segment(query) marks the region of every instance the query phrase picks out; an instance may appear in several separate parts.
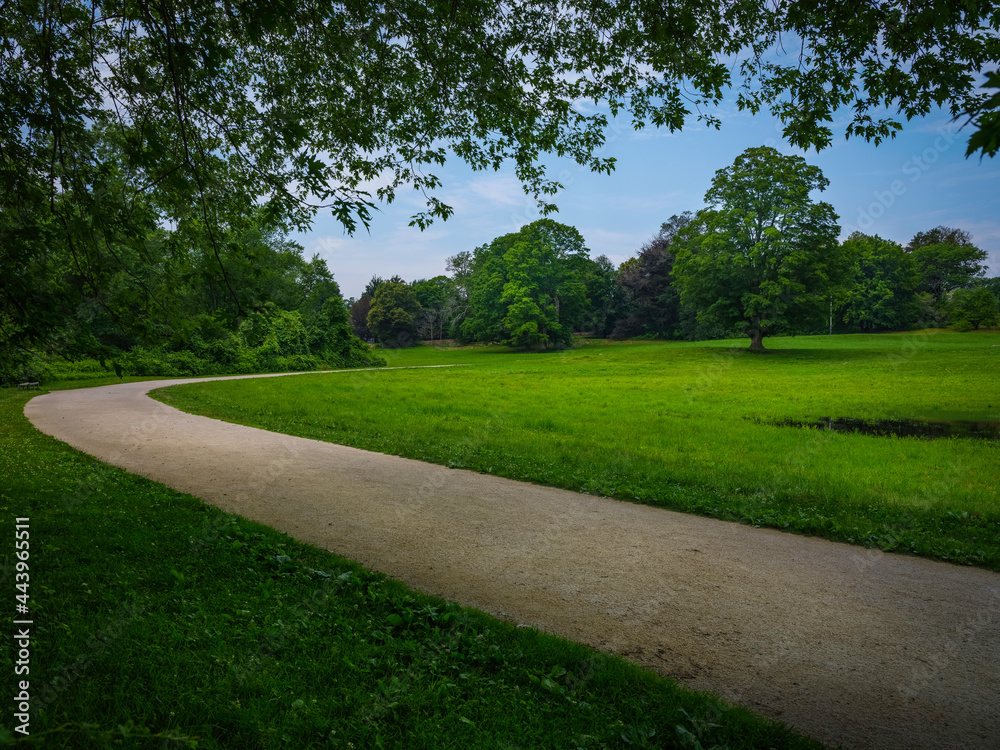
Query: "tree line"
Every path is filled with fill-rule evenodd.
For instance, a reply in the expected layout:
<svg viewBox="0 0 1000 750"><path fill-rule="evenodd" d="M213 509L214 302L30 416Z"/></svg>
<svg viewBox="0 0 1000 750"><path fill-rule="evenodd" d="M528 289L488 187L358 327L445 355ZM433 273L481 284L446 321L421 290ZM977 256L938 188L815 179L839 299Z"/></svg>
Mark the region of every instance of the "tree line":
<svg viewBox="0 0 1000 750"><path fill-rule="evenodd" d="M436 167L456 158L479 170L509 166L546 216L561 185L546 171L547 155L568 158L597 173L613 171L614 159L602 155L609 114L630 118L632 126L680 130L692 120L718 128L723 95L736 91L735 106L751 113L768 110L783 123L783 138L797 147L825 148L839 132L879 144L916 117L943 107L969 127L968 153L993 156L1000 145L1000 15L988 0L848 3L832 0L786 3L639 0L617 4L525 2L505 5L503 14L489 0L269 3L184 0L156 3L119 0L42 0L4 5L0 28L0 371L7 373L47 358L93 356L119 364L138 347L167 357L195 351L198 368L230 356L198 343L242 336L239 352L272 345L239 328L272 308L298 314L308 333L278 336L301 344L260 356L268 368L284 356L321 356L340 347L322 342L305 302L271 301L247 291L270 274L257 260L249 233L308 229L317 211L328 211L350 232L369 223L377 204L413 187L427 198L411 222L420 227L451 214ZM450 310L418 296L420 326L454 327L456 337L489 336L536 346L559 345L574 326L601 328L618 300L594 289L609 277L578 260L556 281L522 268L530 255L544 265L548 251L529 236L485 264L502 276L491 319L474 306L480 279L468 279ZM756 330L765 333L788 314L770 296L783 277L755 289ZM684 310L698 307L675 276ZM715 237L724 220L718 216L705 230ZM788 38L797 40L798 54L785 54ZM587 304L579 304L579 283L586 288ZM665 322L656 335L673 335ZM254 358L238 354L240 367Z"/></svg>
<svg viewBox="0 0 1000 750"><path fill-rule="evenodd" d="M79 274L68 247L54 243L45 257L16 268L2 279L6 291L21 305L21 318L0 311L0 381L51 379L59 373L77 373L112 369L120 375L195 375L306 370L379 364L382 360L355 335L338 285L322 257L305 258L302 247L288 240L282 229L257 223L226 234L218 254L197 233L180 242L181 234L152 228L142 242L109 244L106 251L132 262L108 269L98 291Z"/></svg>
<svg viewBox="0 0 1000 750"><path fill-rule="evenodd" d="M372 279L359 299L345 301L324 260L304 257L303 249L262 214L210 239L198 223L169 231L150 222L144 236L107 237L102 252L115 261L95 270L101 283L90 280L73 259L74 245L52 240L44 254L26 256L0 279L9 306L0 312L0 379L43 378L62 359L94 358L123 375L184 375L312 369L378 364L381 360L365 342L394 346L448 338L463 342L496 342L515 347L541 349L569 346L578 331L616 338L699 339L744 336L759 350L768 335L829 332L873 332L948 325L964 330L997 325L1000 278L985 279L985 254L964 229L939 227L917 232L905 247L877 236L855 233L841 243L833 207L812 197L828 184L818 168L769 148L749 149L715 175L703 210L673 215L634 255L616 268L605 255L592 259L579 230L546 218L447 259L447 274L407 283L400 277ZM51 215L32 243L60 237Z"/></svg>
<svg viewBox="0 0 1000 750"><path fill-rule="evenodd" d="M636 254L616 268L605 255L592 259L578 230L546 218L448 259L447 274L406 284L400 277L372 279L359 300L351 300L351 322L357 335L390 346L407 346L418 340L450 338L462 342L496 342L514 347L545 348L569 345L574 331L619 338L698 339L747 336L752 349L761 349L766 336L828 332L875 332L950 325L965 331L999 323L1000 278L985 279L986 252L975 246L968 231L941 226L917 232L906 245L858 232L838 243L839 228L833 207L811 197L829 184L819 169L798 158L765 147L748 149L729 168L718 171L706 196L707 209L672 216Z"/></svg>

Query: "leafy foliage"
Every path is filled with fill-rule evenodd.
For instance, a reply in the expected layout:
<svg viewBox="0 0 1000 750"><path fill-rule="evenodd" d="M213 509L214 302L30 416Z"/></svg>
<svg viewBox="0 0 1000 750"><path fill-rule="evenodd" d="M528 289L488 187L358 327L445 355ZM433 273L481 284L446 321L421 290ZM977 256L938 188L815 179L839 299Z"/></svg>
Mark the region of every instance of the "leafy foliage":
<svg viewBox="0 0 1000 750"><path fill-rule="evenodd" d="M625 338L641 334L674 337L678 335L682 315L679 295L671 274L674 266L674 254L672 246L680 231L687 227L694 218L690 212L686 211L663 223L658 233L640 248L634 262L628 262L620 268L619 282L626 296L626 306L612 333L612 338Z"/></svg>
<svg viewBox="0 0 1000 750"><path fill-rule="evenodd" d="M949 301L953 314L953 322L959 330L978 329L982 326L993 326L1000 323L1000 312L998 299L987 287L982 286L972 289L964 289L956 290Z"/></svg>
<svg viewBox="0 0 1000 750"><path fill-rule="evenodd" d="M994 157L1000 148L1000 90L981 103L972 111L966 111L970 121L976 123L977 129L970 136L966 155L970 156L977 151L981 151L981 157L985 156ZM993 71L986 74L986 81L982 88L1000 89L1000 71Z"/></svg>
<svg viewBox="0 0 1000 750"><path fill-rule="evenodd" d="M627 301L623 288L618 282L618 271L607 256L602 254L586 265L582 278L585 288L585 294L588 304L588 309L581 327L599 336L606 336L611 333L617 320L622 314Z"/></svg>
<svg viewBox="0 0 1000 750"><path fill-rule="evenodd" d="M444 339L455 317L459 303L455 284L446 276L440 275L433 278L414 281L411 286L420 308L417 324L417 335L422 339Z"/></svg>
<svg viewBox="0 0 1000 750"><path fill-rule="evenodd" d="M936 105L975 114L988 152L997 100L976 90L974 76L1000 59L1000 19L990 1L910 3L874 1L850 6L830 0L767 4L746 0L722 4L687 0L666 6L652 0L616 4L523 2L502 6L482 0L454 3L405 0L387 5L322 1L234 4L210 0L181 0L168 4L112 0L41 0L5 8L0 27L0 229L5 251L0 269L0 327L12 346L104 355L116 350L108 333L76 313L82 303L145 344L155 344L155 326L169 318L169 300L153 292L165 267L150 255L149 236L161 230L166 247L202 248L212 262L218 285L239 318L247 311L231 266L243 251L235 240L254 226L307 228L317 210L328 210L350 232L368 224L378 201L390 202L404 186L422 190L427 204L411 218L421 228L453 211L440 197L441 180L432 171L454 156L477 169L495 169L510 161L521 183L547 213L561 185L545 171L545 154L569 158L592 171L609 172L615 160L600 155L609 113L628 113L634 125L680 130L692 117L718 127L713 107L735 85L741 109L770 109L785 122L785 135L794 145L825 147L837 110L853 112L844 133L879 142ZM783 56L787 38L797 39L799 54ZM590 100L602 106L587 113L573 104ZM134 282L123 296L115 288L125 277Z"/></svg>
<svg viewBox="0 0 1000 750"><path fill-rule="evenodd" d="M353 330L356 336L365 341L372 339L373 335L367 321L371 306L371 298L366 295L364 295L352 304L349 313L349 319Z"/></svg>
<svg viewBox="0 0 1000 750"><path fill-rule="evenodd" d="M766 17L753 42L754 53L740 65L746 83L757 79L760 85L740 93L739 104L755 112L767 105L785 124L784 134L794 146L828 147L833 135L830 125L839 109L852 112L844 134L879 142L893 137L902 127L902 121L929 113L935 107L947 106L952 114L997 107L975 91L976 75L1000 56L999 19L992 3L982 0L958 4L935 2L920 4L876 0L851 4L828 0L810 0L778 5ZM786 37L794 40L794 54L765 56L760 51L778 46Z"/></svg>
<svg viewBox="0 0 1000 750"><path fill-rule="evenodd" d="M373 298L380 287L386 283L395 283L402 284L406 282L399 275L395 275L389 279L385 279L375 274L367 283L362 294L363 297Z"/></svg>
<svg viewBox="0 0 1000 750"><path fill-rule="evenodd" d="M565 346L572 341L572 333L583 321L588 309L586 277L596 265L589 258L582 236L575 229L548 219L542 219L477 249L473 255L469 280L469 313L460 326L463 339L487 342L498 341L517 347Z"/></svg>
<svg viewBox="0 0 1000 750"><path fill-rule="evenodd" d="M843 251L851 265L841 304L838 309L843 321L863 331L898 330L907 328L918 318L919 310L916 295L919 278L914 259L899 244L855 231L843 244Z"/></svg>
<svg viewBox="0 0 1000 750"><path fill-rule="evenodd" d="M389 281L379 285L372 300L367 319L369 329L384 346L412 346L417 332L417 317L421 309L412 288L404 283Z"/></svg>
<svg viewBox="0 0 1000 750"><path fill-rule="evenodd" d="M826 189L828 182L819 169L809 165L799 156L784 156L770 147L748 148L729 169L717 172L705 199L714 209L703 210L682 235L672 273L680 289L681 303L697 310L698 321L714 322L751 337L751 349L762 349L762 339L777 332L793 330L818 313L839 270L836 215L829 204L812 202L810 191Z"/></svg>
<svg viewBox="0 0 1000 750"><path fill-rule="evenodd" d="M920 291L933 295L937 300L941 300L945 295L955 289L968 287L978 278L984 276L987 253L975 246L969 233L963 230L940 226L926 232L917 233L908 246L920 275Z"/></svg>
<svg viewBox="0 0 1000 750"><path fill-rule="evenodd" d="M253 227L231 239L218 265L210 250L177 242L177 236L155 231L141 246L148 263L138 277L117 269L99 295L87 284L77 284L71 266L41 268L32 281L40 293L25 309L27 315L42 314L49 335L58 341L46 343L42 332L30 326L10 332L0 342L0 380L10 380L27 371L46 371L59 356L75 360L91 355L112 363L124 373L152 375L187 375L343 367L379 361L352 335L340 289L322 258L304 259L301 246L286 240L282 233ZM57 314L47 319L45 309L54 309ZM124 308L127 319L116 313Z"/></svg>

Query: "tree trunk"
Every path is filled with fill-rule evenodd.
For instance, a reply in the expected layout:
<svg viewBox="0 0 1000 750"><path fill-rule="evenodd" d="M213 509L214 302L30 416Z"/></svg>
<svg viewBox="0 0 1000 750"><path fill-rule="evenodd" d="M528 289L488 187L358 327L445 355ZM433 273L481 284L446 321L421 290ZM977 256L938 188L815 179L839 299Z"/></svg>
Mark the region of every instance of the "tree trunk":
<svg viewBox="0 0 1000 750"><path fill-rule="evenodd" d="M762 329L756 328L758 329L751 329L749 333L751 341L750 350L753 351L766 351L762 343L764 337L764 333Z"/></svg>

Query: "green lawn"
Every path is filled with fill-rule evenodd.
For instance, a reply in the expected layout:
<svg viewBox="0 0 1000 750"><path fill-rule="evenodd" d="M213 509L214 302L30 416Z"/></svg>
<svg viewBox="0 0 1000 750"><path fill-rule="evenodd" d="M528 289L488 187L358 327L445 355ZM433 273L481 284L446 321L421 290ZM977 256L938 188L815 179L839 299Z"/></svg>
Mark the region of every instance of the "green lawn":
<svg viewBox="0 0 1000 750"><path fill-rule="evenodd" d="M576 349L555 353L521 353L492 348L438 350L431 347L384 352L392 365L463 364L454 368L352 372L181 386L156 391L156 397L185 410L273 430L515 478L891 550L915 553L1000 570L1000 447L997 442L876 437L760 424L783 419L805 420L832 417L1000 420L1000 334L926 331L906 334L768 339L769 355L749 355L738 342L588 342Z"/></svg>
<svg viewBox="0 0 1000 750"><path fill-rule="evenodd" d="M207 506L197 499L98 462L33 429L21 412L30 395L4 389L0 394L0 506L7 520L0 577L9 597L15 596L14 518L30 517L29 606L32 627L30 665L29 692L35 714L26 740L15 734L11 704L0 720L0 743L19 742L62 748L358 748L746 748L820 748L748 711L690 691L610 656L423 595L329 553L303 545L278 532ZM3 651L3 693L11 700L17 693L12 648Z"/></svg>

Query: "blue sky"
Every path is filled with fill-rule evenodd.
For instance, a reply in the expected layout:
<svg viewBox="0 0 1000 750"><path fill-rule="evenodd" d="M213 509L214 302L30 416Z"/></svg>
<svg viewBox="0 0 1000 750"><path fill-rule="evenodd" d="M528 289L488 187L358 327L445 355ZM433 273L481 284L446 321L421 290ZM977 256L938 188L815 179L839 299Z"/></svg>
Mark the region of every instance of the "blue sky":
<svg viewBox="0 0 1000 750"><path fill-rule="evenodd" d="M560 210L550 218L577 227L594 257L605 253L616 265L632 256L671 214L704 207L704 196L716 171L727 167L747 147L769 145L786 154L798 154L821 169L831 183L826 191L813 196L831 203L839 215L843 239L856 229L905 244L916 232L944 224L970 231L977 245L989 253L990 276L1000 275L1000 159L964 158L968 136L944 113L909 122L895 139L877 147L860 139L835 137L833 145L819 153L795 149L782 140L779 123L771 117L738 112L734 107L722 110L723 127L718 131L693 123L678 133L650 130L635 132L626 119L612 124L601 155L617 158L616 170L609 176L589 173L571 161L550 160L551 175L567 186L554 198ZM463 250L471 250L538 218L533 200L524 194L511 169L494 172L474 172L456 158L434 172L445 182L438 196L455 208L453 217L424 231L408 226L409 217L424 207L421 194L403 189L394 203L375 215L369 234L363 228L350 238L330 215L318 215L310 232L293 235L310 256L317 253L326 260L346 297L357 297L373 274L387 277L398 274L408 281L445 274L445 258ZM843 123L837 123L833 132L843 133Z"/></svg>

